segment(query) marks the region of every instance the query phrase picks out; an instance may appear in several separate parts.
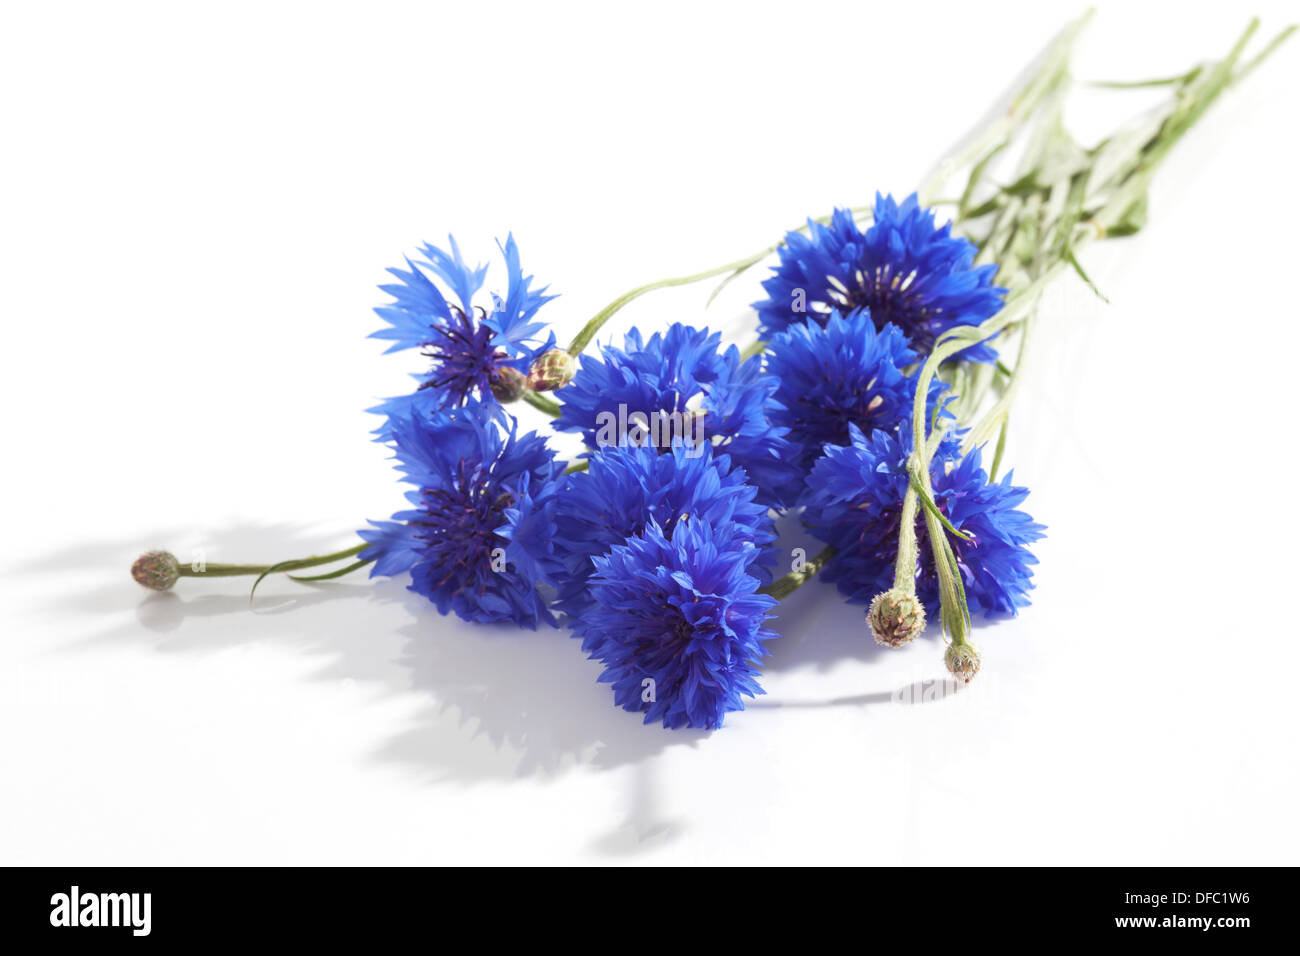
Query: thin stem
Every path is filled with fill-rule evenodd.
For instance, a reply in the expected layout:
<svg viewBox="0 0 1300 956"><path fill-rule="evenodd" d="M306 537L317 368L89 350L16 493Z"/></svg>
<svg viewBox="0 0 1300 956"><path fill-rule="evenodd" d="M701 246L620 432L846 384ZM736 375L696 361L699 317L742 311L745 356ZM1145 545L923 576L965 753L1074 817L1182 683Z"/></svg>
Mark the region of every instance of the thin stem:
<svg viewBox="0 0 1300 956"><path fill-rule="evenodd" d="M951 174L998 149L1034 111L1041 101L1068 78L1068 64L1070 52L1076 37L1091 16L1091 10L1066 27L1051 41L1043 57L1044 65L1013 98L1006 112L980 131L977 136L942 159L918 190L922 205L934 205L933 197Z"/></svg>
<svg viewBox="0 0 1300 956"><path fill-rule="evenodd" d="M918 558L918 549L916 533L916 521L919 504L919 495L914 483L909 482L900 514L900 534L895 571L894 588L909 594L916 594L916 570Z"/></svg>
<svg viewBox="0 0 1300 956"><path fill-rule="evenodd" d="M363 542L352 547L333 553L291 560L268 565L235 564L212 563L204 565L203 570L196 570L190 565L180 565L179 575L183 577L222 577L256 575L263 575L274 570L286 571L297 570L328 564L359 554L368 545Z"/></svg>
<svg viewBox="0 0 1300 956"><path fill-rule="evenodd" d="M589 320L573 339L568 349L569 353L576 357L582 353L606 322L621 309L632 301L649 292L665 288L687 285L730 273L727 278L710 297L710 302L726 284L783 246L783 241L768 247L757 253L712 269L690 275L659 280L637 287L618 297ZM871 210L871 206L850 207L850 212L857 216ZM826 224L832 218L828 215L810 220L815 223ZM789 232L806 232L810 226L806 223Z"/></svg>
<svg viewBox="0 0 1300 956"><path fill-rule="evenodd" d="M557 403L543 395L528 389L522 396L524 401L540 411L553 418L558 418L561 414L561 406Z"/></svg>
<svg viewBox="0 0 1300 956"><path fill-rule="evenodd" d="M1009 417L1004 417L1000 427L994 454L989 472L989 483L996 482L1005 449L1009 423Z"/></svg>
<svg viewBox="0 0 1300 956"><path fill-rule="evenodd" d="M964 455L974 448L983 445L992 438L995 429L1001 428L1000 448L1004 442L1011 406L1021 385L1038 313L1036 306L1022 322L1022 333L1016 365L1003 393L983 417L967 434L962 443L961 451ZM991 476L997 469L996 465L992 469Z"/></svg>
<svg viewBox="0 0 1300 956"><path fill-rule="evenodd" d="M1175 76L1139 81L1095 81L1088 84L1092 88L1124 90L1176 85L1184 83L1193 78L1199 73L1201 67L1197 67L1190 71Z"/></svg>
<svg viewBox="0 0 1300 956"><path fill-rule="evenodd" d="M929 464L934 445L926 440L927 398L931 384L943 362L1025 320L1020 360L1003 396L967 439L967 446L992 437L993 431L1001 425L994 469L1000 466L1005 440L1005 422L1020 379L1036 306L1044 287L1070 265L1091 285L1078 263L1077 250L1091 240L1105 236L1110 228L1124 225L1127 216L1142 203L1155 169L1226 88L1247 74L1294 31L1288 29L1267 46L1261 55L1235 74L1234 70L1258 24L1253 19L1226 57L1208 69L1189 72L1179 84L1166 115L1150 137L1115 173L1096 185L1099 193L1088 196L1098 150L1091 151L1092 166L1065 170L1067 178L1040 185L1041 192L1031 196L1024 209L1004 210L983 245L986 257L1009 249L1020 221L1032 222L1041 214L1038 204L1050 198L1053 209L1059 199L1063 207L1054 228L1035 229L1030 235L1036 246L1025 265L1035 278L1009 295L1001 312L978 326L954 329L940 337L918 373L912 419L914 449L923 449L919 470L915 475L923 502L933 501ZM969 613L960 574L940 516L927 507L925 518L939 581L943 626L957 644L963 643L969 627ZM1048 155L1046 138L1029 151L1031 156ZM900 560L907 544L904 528L900 532ZM1044 135L1053 136L1054 130L1044 127ZM1059 129L1059 113L1052 116Z"/></svg>
<svg viewBox="0 0 1300 956"><path fill-rule="evenodd" d="M939 519L933 512L926 510L924 517L934 556L940 595L940 613L942 628L955 644L967 643L970 620L962 579L949 543Z"/></svg>
<svg viewBox="0 0 1300 956"><path fill-rule="evenodd" d="M617 298L590 319L573 339L568 349L569 353L576 357L582 353L608 319L632 301L649 292L664 288L686 285L712 278L752 264L751 257L699 273L654 281L635 288Z"/></svg>
<svg viewBox="0 0 1300 956"><path fill-rule="evenodd" d="M1242 80L1252 72L1298 29L1296 25L1290 25L1284 29L1267 44L1265 48L1244 67L1236 75L1233 79L1234 83Z"/></svg>
<svg viewBox="0 0 1300 956"><path fill-rule="evenodd" d="M781 601L788 596L817 574L837 553L835 547L827 546L807 561L799 571L792 571L777 579L772 584L759 589L760 593L769 595Z"/></svg>

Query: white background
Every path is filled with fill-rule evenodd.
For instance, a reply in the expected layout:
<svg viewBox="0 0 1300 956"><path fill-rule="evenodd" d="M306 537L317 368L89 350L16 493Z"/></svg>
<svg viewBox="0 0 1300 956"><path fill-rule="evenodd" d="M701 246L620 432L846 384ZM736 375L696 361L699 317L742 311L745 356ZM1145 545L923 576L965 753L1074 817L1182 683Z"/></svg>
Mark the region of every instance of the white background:
<svg viewBox="0 0 1300 956"><path fill-rule="evenodd" d="M1017 619L977 629L986 669L967 692L917 705L893 702L894 691L944 675L937 633L898 653L875 648L854 608L825 586L808 587L782 608L764 698L714 734L663 731L621 711L566 633L479 629L440 616L397 583L350 578L316 589L270 580L250 607L245 580L182 582L171 595L148 595L126 576L131 559L151 546L217 561L269 561L346 546L353 528L398 506L401 493L363 408L408 386L419 361L368 341L385 266L451 230L480 261L513 229L529 269L563 295L545 310L564 338L608 299L645 280L706 268L761 248L806 216L912 189L1077 8L1044 4L567 5L9 4L0 18L0 374L5 426L0 681L0 862L54 864L283 863L1297 863L1297 767L1294 495L1293 366L1300 345L1295 300L1297 42L1218 103L1160 173L1143 235L1086 252L1109 307L1066 278L1045 321L1007 452L1034 516L1048 524L1034 606ZM1079 49L1079 79L1150 79L1227 52L1250 10L1118 4L1101 7ZM643 299L614 325L706 322L748 342L758 272L704 313L705 286ZM1098 135L1160 94L1082 94L1073 108L1081 136ZM1263 5L1266 37L1285 24L1283 5Z"/></svg>

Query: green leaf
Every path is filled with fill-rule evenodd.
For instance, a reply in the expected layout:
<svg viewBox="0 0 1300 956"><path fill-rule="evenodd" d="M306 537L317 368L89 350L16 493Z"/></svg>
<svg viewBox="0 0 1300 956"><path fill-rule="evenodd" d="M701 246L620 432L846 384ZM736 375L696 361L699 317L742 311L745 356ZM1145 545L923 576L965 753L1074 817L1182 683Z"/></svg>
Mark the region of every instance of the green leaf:
<svg viewBox="0 0 1300 956"><path fill-rule="evenodd" d="M1008 430L1009 417L1004 417L1002 420L994 456L989 473L989 483L991 484L996 481L1002 459L1004 453Z"/></svg>
<svg viewBox="0 0 1300 956"><path fill-rule="evenodd" d="M1032 195L1041 189L1037 181L1037 171L1035 170L1027 173L1011 184L1002 188L1003 193L1022 198Z"/></svg>
<svg viewBox="0 0 1300 956"><path fill-rule="evenodd" d="M313 582L327 580L341 577L351 572L371 563L373 559L367 559L358 561L338 570L317 575L307 576L288 575L289 579L299 582Z"/></svg>
<svg viewBox="0 0 1300 956"><path fill-rule="evenodd" d="M911 483L918 493L918 497L927 511L933 514L947 532L964 541L971 541L971 536L955 528L937 506L917 475L911 474Z"/></svg>
<svg viewBox="0 0 1300 956"><path fill-rule="evenodd" d="M293 560L288 560L271 565L261 572L254 581L250 589L250 603L253 599L257 588L262 581L269 575L277 571L284 570L289 570L298 566L300 562Z"/></svg>
<svg viewBox="0 0 1300 956"><path fill-rule="evenodd" d="M1070 250L1066 255L1066 259L1072 266L1079 276L1098 297L1104 302L1109 304L1108 298L1102 294L1084 270L1082 266L1079 262L1073 250Z"/></svg>
<svg viewBox="0 0 1300 956"><path fill-rule="evenodd" d="M1148 194L1144 191L1140 197L1126 209L1117 222L1105 231L1104 238L1116 238L1134 235L1142 229L1146 224L1148 216Z"/></svg>
<svg viewBox="0 0 1300 956"><path fill-rule="evenodd" d="M970 202L988 164L1004 149L1009 145L1009 140L1004 140L996 146L974 165L969 176L967 184L958 202L958 219L971 218Z"/></svg>
<svg viewBox="0 0 1300 956"><path fill-rule="evenodd" d="M1198 66L1186 73L1170 77L1139 81L1097 81L1087 84L1095 88L1116 89L1132 89L1184 84L1192 81L1199 75L1204 67Z"/></svg>

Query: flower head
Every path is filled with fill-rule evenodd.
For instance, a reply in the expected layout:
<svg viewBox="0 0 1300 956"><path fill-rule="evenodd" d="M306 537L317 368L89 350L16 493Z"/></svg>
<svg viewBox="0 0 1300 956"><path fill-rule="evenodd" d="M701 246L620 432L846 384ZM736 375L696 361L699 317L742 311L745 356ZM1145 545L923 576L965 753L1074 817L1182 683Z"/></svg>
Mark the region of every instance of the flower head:
<svg viewBox="0 0 1300 956"><path fill-rule="evenodd" d="M951 223L936 228L933 210L920 207L915 193L900 204L891 197L877 195L872 225L864 232L859 229L850 210L836 209L828 225L810 221L808 235L788 233L774 275L762 284L769 297L757 304L762 338L768 338L809 317L824 325L834 311L868 310L878 330L890 323L900 328L913 349L927 354L939 335L957 325L977 324L997 313L1006 290L991 285L997 266L973 266L976 249L967 239L950 236ZM987 343L963 351L960 357L970 360L992 360L996 353Z"/></svg>
<svg viewBox="0 0 1300 956"><path fill-rule="evenodd" d="M843 445L849 442L849 425L854 425L867 435L877 428L890 429L910 415L917 375L907 375L901 370L915 363L918 357L896 326L886 325L878 332L868 312L859 310L842 317L834 311L823 325L810 319L792 324L770 341L766 356L766 371L780 382L771 421L789 430L788 439L796 448L795 460L800 471L806 475L826 444ZM931 398L935 401L943 386L935 381Z"/></svg>
<svg viewBox="0 0 1300 956"><path fill-rule="evenodd" d="M496 529L496 534L507 541L504 556L509 565L524 579L546 584L553 587L563 574L563 567L555 552L555 503L560 484L558 479L533 488L533 474L522 473L513 504L504 508L502 512L505 523Z"/></svg>
<svg viewBox="0 0 1300 956"><path fill-rule="evenodd" d="M758 357L742 362L735 346L720 352L721 335L678 323L646 340L636 328L628 332L623 349L603 346L600 357L583 356L580 373L556 395L564 403L555 428L581 432L585 443L593 449L622 444L648 444L665 450L679 439L696 451L709 442L745 471L763 503L778 505L793 503L801 479L791 462L792 456L785 429L771 421L777 406L773 397L779 384L775 378L764 373Z"/></svg>
<svg viewBox="0 0 1300 956"><path fill-rule="evenodd" d="M926 622L925 610L916 594L895 588L874 596L867 612L866 620L877 643L888 647L899 647L911 641L925 630Z"/></svg>
<svg viewBox="0 0 1300 956"><path fill-rule="evenodd" d="M523 275L516 243L511 235L501 248L507 271L507 292L504 299L493 294L490 309L473 302L486 277L487 266L469 267L453 237L449 237L450 253L426 243L421 249L423 259L406 261L409 270L388 269L400 281L380 287L395 300L374 310L389 325L371 335L392 342L388 352L417 347L430 361L430 371L416 376L431 398L424 403L438 409L461 405L473 396L483 400L517 398L523 391L518 387L534 358L554 344L553 334L544 343L536 340L543 324L531 321L541 305L553 298L531 288L532 277ZM409 402L404 396L375 410L387 414ZM429 275L439 278L451 292L450 300Z"/></svg>
<svg viewBox="0 0 1300 956"><path fill-rule="evenodd" d="M775 539L775 529L767 508L755 502L755 488L745 483L743 474L732 468L726 456L716 454L707 445L698 456L679 443L667 451L637 446L609 446L591 455L588 470L567 476L556 498L554 511L556 556L565 567L557 582L557 608L576 619L592 606L593 599L588 584L594 568L593 561L640 533L652 522L670 539L681 521L698 518L713 527L727 527L736 540L754 545L747 553L754 566L751 572L765 584L771 577L764 564L766 553ZM599 632L588 631L588 642L599 640Z"/></svg>
<svg viewBox="0 0 1300 956"><path fill-rule="evenodd" d="M529 387L536 391L548 391L561 387L573 379L575 368L575 361L568 351L560 349L552 349L541 354L533 363L528 373L526 381Z"/></svg>
<svg viewBox="0 0 1300 956"><path fill-rule="evenodd" d="M978 673L981 663L980 655L974 646L965 642L960 643L954 642L948 645L945 651L945 664L950 673L957 679L965 683L970 683Z"/></svg>
<svg viewBox="0 0 1300 956"><path fill-rule="evenodd" d="M760 582L747 571L754 561L755 546L727 522L716 525L692 516L679 521L670 539L653 520L641 533L594 560L595 572L591 580L592 605L574 624L580 635L598 635L593 656L606 666L599 680L612 684L616 703L628 711L645 710L644 722L662 721L665 728L719 728L728 712L743 709L742 697L760 694L757 663L766 652L762 643L777 636L763 625L776 600L757 592Z"/></svg>
<svg viewBox="0 0 1300 956"><path fill-rule="evenodd" d="M167 551L156 550L143 553L133 564L131 570L132 577L136 582L149 589L163 591L170 589L179 578L179 563L173 554Z"/></svg>
<svg viewBox="0 0 1300 956"><path fill-rule="evenodd" d="M898 432L878 430L868 438L851 425L851 443L844 447L828 446L809 476L803 518L812 533L838 549L822 575L853 600L866 602L893 585L902 502L909 482L906 465L911 446ZM930 463L934 501L947 520L968 538L950 537L971 612L1010 613L1028 605L1033 566L1037 561L1027 546L1043 536L1044 527L1018 508L1028 494L1028 489L1013 485L1010 472L998 482L990 482L976 450L960 458L951 445L943 445ZM932 614L938 609L939 592L927 535L918 516L918 558L916 590L921 601Z"/></svg>
<svg viewBox="0 0 1300 956"><path fill-rule="evenodd" d="M428 597L443 615L451 611L466 620L488 622L510 621L533 628L539 620L555 623L536 587L555 568L549 524L559 467L544 440L533 433L517 436L517 423L498 408L469 399L463 407L395 418L388 426L400 472L416 487L406 494L412 506L358 533L369 543L360 558L374 561L372 576L411 572L411 589Z"/></svg>

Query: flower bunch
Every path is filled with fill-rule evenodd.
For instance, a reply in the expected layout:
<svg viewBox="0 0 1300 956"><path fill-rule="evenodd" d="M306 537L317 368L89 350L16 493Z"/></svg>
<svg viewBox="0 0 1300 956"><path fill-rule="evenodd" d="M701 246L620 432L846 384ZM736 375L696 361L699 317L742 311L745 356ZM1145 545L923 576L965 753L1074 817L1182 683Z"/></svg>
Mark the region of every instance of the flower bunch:
<svg viewBox="0 0 1300 956"><path fill-rule="evenodd" d="M1022 508L1029 491L1000 473L1010 412L1026 364L1043 288L1068 268L1087 281L1077 253L1090 240L1133 234L1145 221L1147 185L1162 159L1215 98L1259 61L1241 61L1252 27L1224 60L1161 83L1174 87L1167 104L1126 134L1083 149L1066 132L1061 115L1076 24L1062 33L1008 109L915 194L832 211L752 256L699 274L649 283L615 299L562 350L541 316L551 297L526 274L513 236L499 246L503 282L485 297L489 266L468 264L454 238L445 249L426 244L393 275L376 337L420 354L414 390L379 404L376 438L391 449L407 490L407 508L358 532L363 543L333 554L265 565L207 565L210 576L297 571L356 558L343 569L296 579L321 581L369 565L371 575L402 575L441 612L477 623L564 627L601 666L617 705L665 727L715 728L757 694L774 611L789 593L819 578L865 609L867 628L881 646L906 646L936 622L948 641L943 657L952 676L969 682L982 665L971 639L972 614L1012 615L1029 605L1040 525ZM656 289L719 277L730 283L770 256L776 258L755 308L757 340L743 349L706 328L683 323L596 343L603 325L627 303ZM784 557L772 518L788 512L826 547L780 576ZM191 572L165 552L148 552L131 569L140 584L163 590ZM519 415L540 413L583 442L580 455L561 461L542 432L524 428ZM1012 143L1021 145L1017 169L995 180L995 162ZM966 178L956 199L933 199L960 171Z"/></svg>

